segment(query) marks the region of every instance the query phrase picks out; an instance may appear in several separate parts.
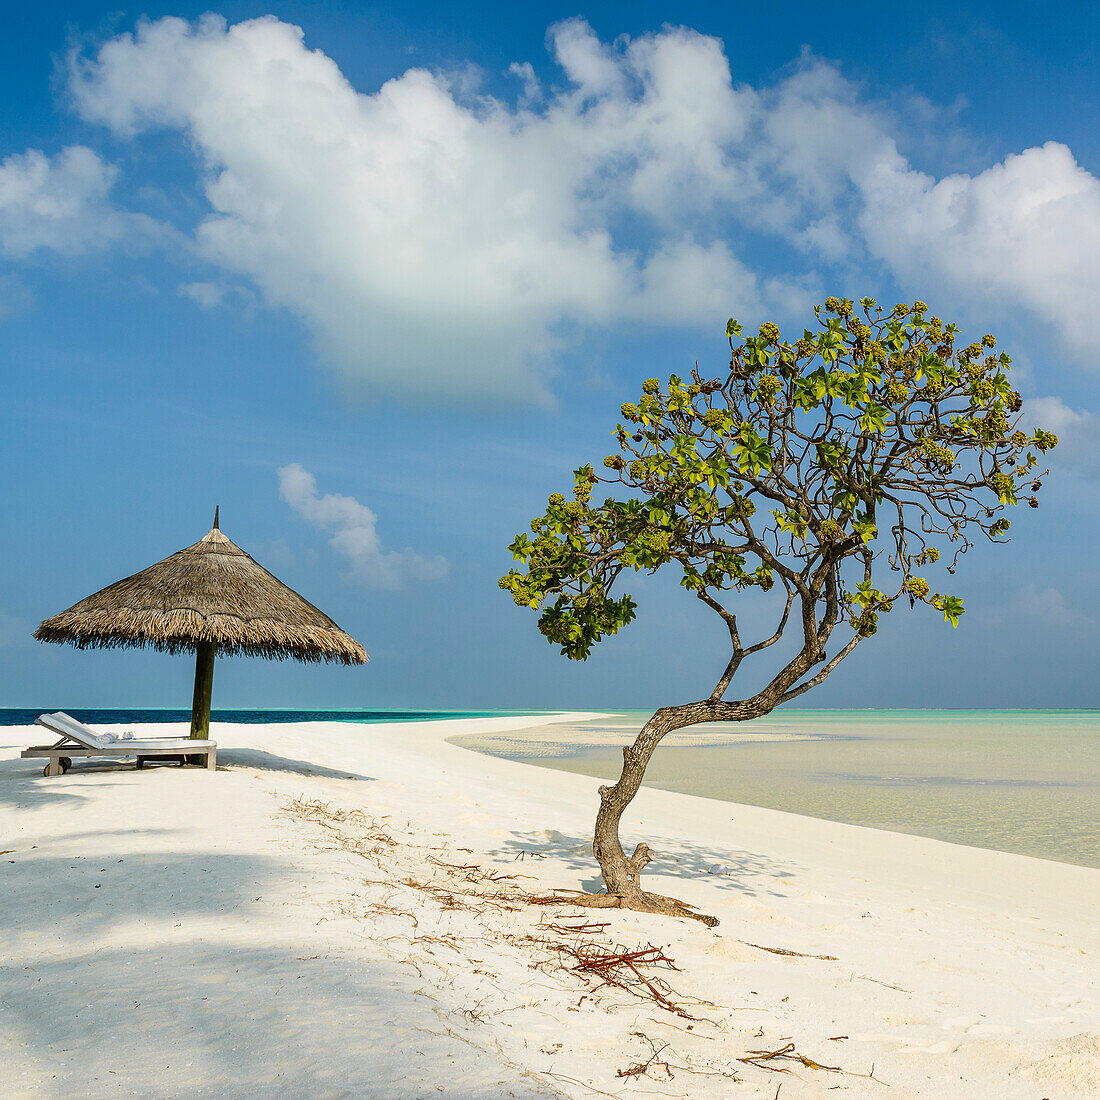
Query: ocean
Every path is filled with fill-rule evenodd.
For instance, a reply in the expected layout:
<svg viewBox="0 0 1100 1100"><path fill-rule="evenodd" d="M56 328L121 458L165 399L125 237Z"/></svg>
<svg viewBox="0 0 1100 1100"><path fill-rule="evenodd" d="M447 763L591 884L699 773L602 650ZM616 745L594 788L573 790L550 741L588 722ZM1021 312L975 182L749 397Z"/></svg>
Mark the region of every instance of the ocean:
<svg viewBox="0 0 1100 1100"><path fill-rule="evenodd" d="M347 710L335 709L300 710L280 709L211 709L211 721L249 724L292 723L315 721L360 722L364 723L433 720L508 716L514 714L531 715L534 711L466 711L462 710L358 709ZM69 712L86 724L95 725L190 722L191 709L138 709L132 708L92 709L61 705L35 709L0 708L0 726L29 725L43 712L61 710Z"/></svg>
<svg viewBox="0 0 1100 1100"><path fill-rule="evenodd" d="M1093 867L1100 866L1100 711L940 710L789 710L747 723L699 726L669 734L658 748L647 771L646 785L680 792ZM513 760L613 780L620 774L622 746L628 744L651 712L628 711L600 721L454 739L466 747Z"/></svg>

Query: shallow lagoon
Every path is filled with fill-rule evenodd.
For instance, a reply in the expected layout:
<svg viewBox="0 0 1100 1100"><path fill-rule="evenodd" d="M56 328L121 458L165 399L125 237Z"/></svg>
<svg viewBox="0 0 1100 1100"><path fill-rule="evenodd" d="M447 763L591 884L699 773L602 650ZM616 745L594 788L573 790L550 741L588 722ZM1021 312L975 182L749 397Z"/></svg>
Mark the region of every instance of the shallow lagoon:
<svg viewBox="0 0 1100 1100"><path fill-rule="evenodd" d="M656 752L647 773L647 784L655 787L1093 867L1100 867L1100 711L796 710L791 709L748 723L696 727L670 734ZM596 722L536 728L503 736L465 736L455 742L476 750L537 765L609 779L619 776L622 746L630 742L650 712L625 711Z"/></svg>

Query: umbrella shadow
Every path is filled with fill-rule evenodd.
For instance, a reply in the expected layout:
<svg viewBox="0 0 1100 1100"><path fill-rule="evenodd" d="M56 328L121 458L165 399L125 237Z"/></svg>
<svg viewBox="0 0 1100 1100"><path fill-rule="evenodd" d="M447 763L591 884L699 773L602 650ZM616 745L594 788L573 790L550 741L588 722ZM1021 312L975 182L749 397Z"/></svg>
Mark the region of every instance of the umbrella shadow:
<svg viewBox="0 0 1100 1100"><path fill-rule="evenodd" d="M650 874L661 874L689 880L705 880L716 888L753 896L785 897L787 893L783 886L792 884L801 867L748 851L718 846L697 845L687 841L665 839L651 842L654 858L645 870ZM592 850L591 837L567 836L553 829L516 835L494 854L509 856L514 860L529 858L551 858L563 863L569 870L592 875L581 880L581 887L590 893L605 889Z"/></svg>
<svg viewBox="0 0 1100 1100"><path fill-rule="evenodd" d="M309 761L284 757L259 749L236 748L218 751L218 765L245 767L263 771L273 771L293 773L306 776L374 782L375 778L350 771L334 769Z"/></svg>

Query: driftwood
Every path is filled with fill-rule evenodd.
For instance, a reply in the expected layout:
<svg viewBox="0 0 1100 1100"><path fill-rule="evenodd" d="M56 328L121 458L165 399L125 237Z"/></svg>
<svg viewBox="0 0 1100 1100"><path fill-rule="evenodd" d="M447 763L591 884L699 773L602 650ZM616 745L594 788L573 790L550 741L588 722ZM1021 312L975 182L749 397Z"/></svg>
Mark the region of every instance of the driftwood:
<svg viewBox="0 0 1100 1100"><path fill-rule="evenodd" d="M912 993L912 991L892 983L882 981L867 975L854 975L857 979L865 980L905 993Z"/></svg>

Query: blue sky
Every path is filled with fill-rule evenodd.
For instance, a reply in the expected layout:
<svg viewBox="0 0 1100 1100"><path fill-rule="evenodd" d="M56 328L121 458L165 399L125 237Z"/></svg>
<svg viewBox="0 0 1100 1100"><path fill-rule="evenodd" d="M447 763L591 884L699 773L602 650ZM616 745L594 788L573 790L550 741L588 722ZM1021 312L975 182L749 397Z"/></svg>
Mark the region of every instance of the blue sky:
<svg viewBox="0 0 1100 1100"><path fill-rule="evenodd" d="M927 613L899 611L805 702L823 706L1096 706L1100 446L1096 430L1100 279L1100 113L1092 6L926 5L919 11L867 5L626 5L249 4L112 6L4 4L0 52L0 346L3 350L5 517L0 539L0 706L187 705L189 662L143 651L83 653L30 640L39 619L201 537L217 502L227 534L366 644L373 663L354 671L228 659L217 666L215 706L649 707L705 694L724 665L721 629L669 579L638 577L639 620L582 664L564 661L494 582L510 566L505 546L581 462L602 458L619 408L648 376L722 369L725 318L802 328L811 304L832 293L926 302L976 335L993 330L1013 352L1029 413L1063 437L1040 511L1018 515L1012 544L973 550L950 583L968 608L957 631Z"/></svg>

